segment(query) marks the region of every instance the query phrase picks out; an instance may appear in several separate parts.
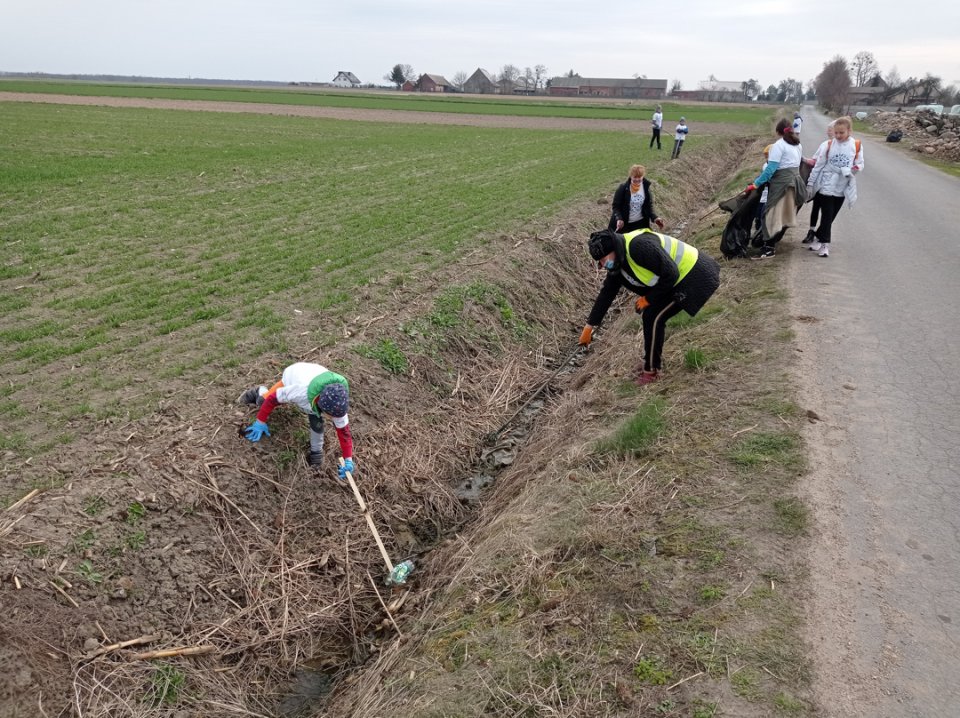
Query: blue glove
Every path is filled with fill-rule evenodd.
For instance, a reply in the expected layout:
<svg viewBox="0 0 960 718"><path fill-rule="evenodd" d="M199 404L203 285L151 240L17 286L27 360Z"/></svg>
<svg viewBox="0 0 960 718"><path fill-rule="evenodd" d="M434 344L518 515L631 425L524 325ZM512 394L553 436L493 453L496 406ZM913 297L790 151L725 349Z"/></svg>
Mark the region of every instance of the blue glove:
<svg viewBox="0 0 960 718"><path fill-rule="evenodd" d="M339 476L340 480L346 480L346 473L350 472L352 476L355 470L355 466L353 460L349 458L344 459L344 464L338 468Z"/></svg>
<svg viewBox="0 0 960 718"><path fill-rule="evenodd" d="M267 424L256 419L253 424L245 430L244 434L246 438L252 442L258 442L263 435L270 436L270 432Z"/></svg>

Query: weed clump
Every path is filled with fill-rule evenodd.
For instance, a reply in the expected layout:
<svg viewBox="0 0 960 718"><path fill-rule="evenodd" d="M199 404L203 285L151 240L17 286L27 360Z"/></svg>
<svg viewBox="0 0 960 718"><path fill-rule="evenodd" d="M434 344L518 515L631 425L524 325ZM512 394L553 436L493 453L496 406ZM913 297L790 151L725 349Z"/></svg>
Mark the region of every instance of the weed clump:
<svg viewBox="0 0 960 718"><path fill-rule="evenodd" d="M665 406L663 400L658 397L642 405L638 412L619 428L613 437L607 440L600 442L597 448L600 453L609 453L627 456L636 456L645 453L656 441L662 432L665 425Z"/></svg>

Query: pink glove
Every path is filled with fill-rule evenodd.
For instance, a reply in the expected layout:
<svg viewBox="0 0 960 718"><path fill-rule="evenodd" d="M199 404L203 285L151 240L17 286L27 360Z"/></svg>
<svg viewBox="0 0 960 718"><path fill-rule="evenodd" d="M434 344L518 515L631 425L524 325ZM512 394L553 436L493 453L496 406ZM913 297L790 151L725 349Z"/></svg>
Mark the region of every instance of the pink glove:
<svg viewBox="0 0 960 718"><path fill-rule="evenodd" d="M755 190L756 188L755 184L751 183L750 184L749 183L744 191L749 192Z"/></svg>
<svg viewBox="0 0 960 718"><path fill-rule="evenodd" d="M664 221L660 218L659 217L654 220L654 222L658 228L662 230L663 229L665 225Z"/></svg>

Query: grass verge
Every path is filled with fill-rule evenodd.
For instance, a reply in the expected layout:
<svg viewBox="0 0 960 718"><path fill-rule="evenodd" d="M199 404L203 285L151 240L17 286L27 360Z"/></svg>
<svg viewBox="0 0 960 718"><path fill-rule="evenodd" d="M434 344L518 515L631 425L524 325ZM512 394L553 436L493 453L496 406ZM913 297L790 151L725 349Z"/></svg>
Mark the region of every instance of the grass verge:
<svg viewBox="0 0 960 718"><path fill-rule="evenodd" d="M805 465L798 436L801 418L783 367L791 361L791 333L776 266L725 261L721 288L698 320L672 323L666 345L667 379L639 390L624 382L636 360L629 350L636 323L626 314L603 333L608 347L589 361L590 377L563 395L542 434L499 481L479 526L429 566L454 568L454 581L427 581L440 595L409 630L416 640L381 659L374 684L363 678L334 712L349 704L354 715L373 715L402 706L409 714L423 716L546 715L813 716L799 606L805 569L793 551L807 527L807 510L793 488ZM702 246L716 255L720 221L698 231Z"/></svg>

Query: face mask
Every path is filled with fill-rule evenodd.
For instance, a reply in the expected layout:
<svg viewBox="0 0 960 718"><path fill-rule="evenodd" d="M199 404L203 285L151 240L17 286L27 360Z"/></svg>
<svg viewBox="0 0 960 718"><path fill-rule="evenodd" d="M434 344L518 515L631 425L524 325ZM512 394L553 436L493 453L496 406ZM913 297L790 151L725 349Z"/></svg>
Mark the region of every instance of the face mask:
<svg viewBox="0 0 960 718"><path fill-rule="evenodd" d="M607 271L611 271L615 269L616 265L616 260L611 259L604 262L604 267Z"/></svg>

